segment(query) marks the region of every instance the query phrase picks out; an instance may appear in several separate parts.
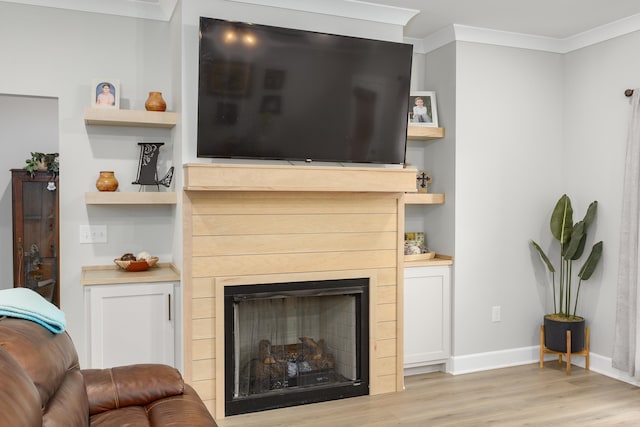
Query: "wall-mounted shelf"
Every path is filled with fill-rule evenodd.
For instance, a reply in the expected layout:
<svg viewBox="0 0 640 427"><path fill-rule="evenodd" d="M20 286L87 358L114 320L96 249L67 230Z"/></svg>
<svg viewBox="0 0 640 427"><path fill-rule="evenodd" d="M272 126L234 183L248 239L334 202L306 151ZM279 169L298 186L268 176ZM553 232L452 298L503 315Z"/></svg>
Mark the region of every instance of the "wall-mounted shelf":
<svg viewBox="0 0 640 427"><path fill-rule="evenodd" d="M177 114L174 112L160 112L140 110L126 110L106 108L86 108L84 115L84 120L86 125L114 126L159 128L173 128L177 122Z"/></svg>
<svg viewBox="0 0 640 427"><path fill-rule="evenodd" d="M449 265L453 265L453 257L448 255L440 254L436 253L436 255L434 258L426 260L406 261L404 263L404 267L413 267L430 266Z"/></svg>
<svg viewBox="0 0 640 427"><path fill-rule="evenodd" d="M405 205L408 204L444 204L445 200L445 194L435 193L405 193L404 200Z"/></svg>
<svg viewBox="0 0 640 427"><path fill-rule="evenodd" d="M177 192L88 192L84 194L85 204L90 205L153 205L164 204L175 205L177 202Z"/></svg>
<svg viewBox="0 0 640 427"><path fill-rule="evenodd" d="M115 265L107 266L83 266L81 274L81 285L87 286L92 285L124 284L131 283L177 282L180 282L180 273L174 264L167 263L161 263L145 271L137 272L128 272Z"/></svg>
<svg viewBox="0 0 640 427"><path fill-rule="evenodd" d="M410 140L427 140L441 138L445 137L445 129L443 128L435 127L417 126L409 124L407 131L407 138Z"/></svg>

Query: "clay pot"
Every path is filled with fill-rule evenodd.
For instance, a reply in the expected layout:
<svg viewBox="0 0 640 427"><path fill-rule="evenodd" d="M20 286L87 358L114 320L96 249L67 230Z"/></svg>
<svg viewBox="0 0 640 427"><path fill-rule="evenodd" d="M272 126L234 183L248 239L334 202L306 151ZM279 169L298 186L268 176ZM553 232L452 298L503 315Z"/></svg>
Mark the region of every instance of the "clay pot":
<svg viewBox="0 0 640 427"><path fill-rule="evenodd" d="M119 183L115 176L113 171L100 171L100 175L96 182L96 187L99 191L108 192L112 192L117 190Z"/></svg>
<svg viewBox="0 0 640 427"><path fill-rule="evenodd" d="M162 97L162 92L149 92L149 96L145 103L145 107L147 111L159 111L163 112L166 111L166 103Z"/></svg>

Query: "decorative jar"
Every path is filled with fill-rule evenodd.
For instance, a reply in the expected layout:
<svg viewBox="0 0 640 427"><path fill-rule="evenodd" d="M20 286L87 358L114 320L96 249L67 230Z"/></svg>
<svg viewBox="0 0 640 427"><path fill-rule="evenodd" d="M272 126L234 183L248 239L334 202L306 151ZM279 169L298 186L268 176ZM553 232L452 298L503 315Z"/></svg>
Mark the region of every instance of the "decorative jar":
<svg viewBox="0 0 640 427"><path fill-rule="evenodd" d="M166 103L162 97L162 92L149 92L149 96L145 103L145 107L147 111L159 111L163 112L166 111Z"/></svg>
<svg viewBox="0 0 640 427"><path fill-rule="evenodd" d="M113 171L100 171L100 175L96 182L96 187L99 191L108 192L112 192L117 190L119 183L115 176Z"/></svg>

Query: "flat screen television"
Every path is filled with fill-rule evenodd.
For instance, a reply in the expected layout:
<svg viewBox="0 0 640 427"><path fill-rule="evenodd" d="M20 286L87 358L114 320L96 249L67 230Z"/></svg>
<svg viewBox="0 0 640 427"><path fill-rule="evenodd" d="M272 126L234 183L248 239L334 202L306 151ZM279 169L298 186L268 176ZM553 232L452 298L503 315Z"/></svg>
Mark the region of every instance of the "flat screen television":
<svg viewBox="0 0 640 427"><path fill-rule="evenodd" d="M359 163L402 164L405 160L412 53L412 46L407 44L297 30L201 17L200 24L197 156L203 158L277 159L293 161Z"/></svg>

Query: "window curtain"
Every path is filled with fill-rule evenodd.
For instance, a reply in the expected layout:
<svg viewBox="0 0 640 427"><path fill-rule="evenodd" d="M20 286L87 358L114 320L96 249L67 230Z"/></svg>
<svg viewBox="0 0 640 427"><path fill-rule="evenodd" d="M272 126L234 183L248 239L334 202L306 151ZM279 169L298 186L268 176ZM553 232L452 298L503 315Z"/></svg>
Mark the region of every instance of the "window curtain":
<svg viewBox="0 0 640 427"><path fill-rule="evenodd" d="M630 99L631 108L628 127L620 233L620 242L618 268L616 317L612 366L634 377L640 376L640 349L638 345L640 341L640 320L638 310L639 251L640 211L640 89L635 89Z"/></svg>

